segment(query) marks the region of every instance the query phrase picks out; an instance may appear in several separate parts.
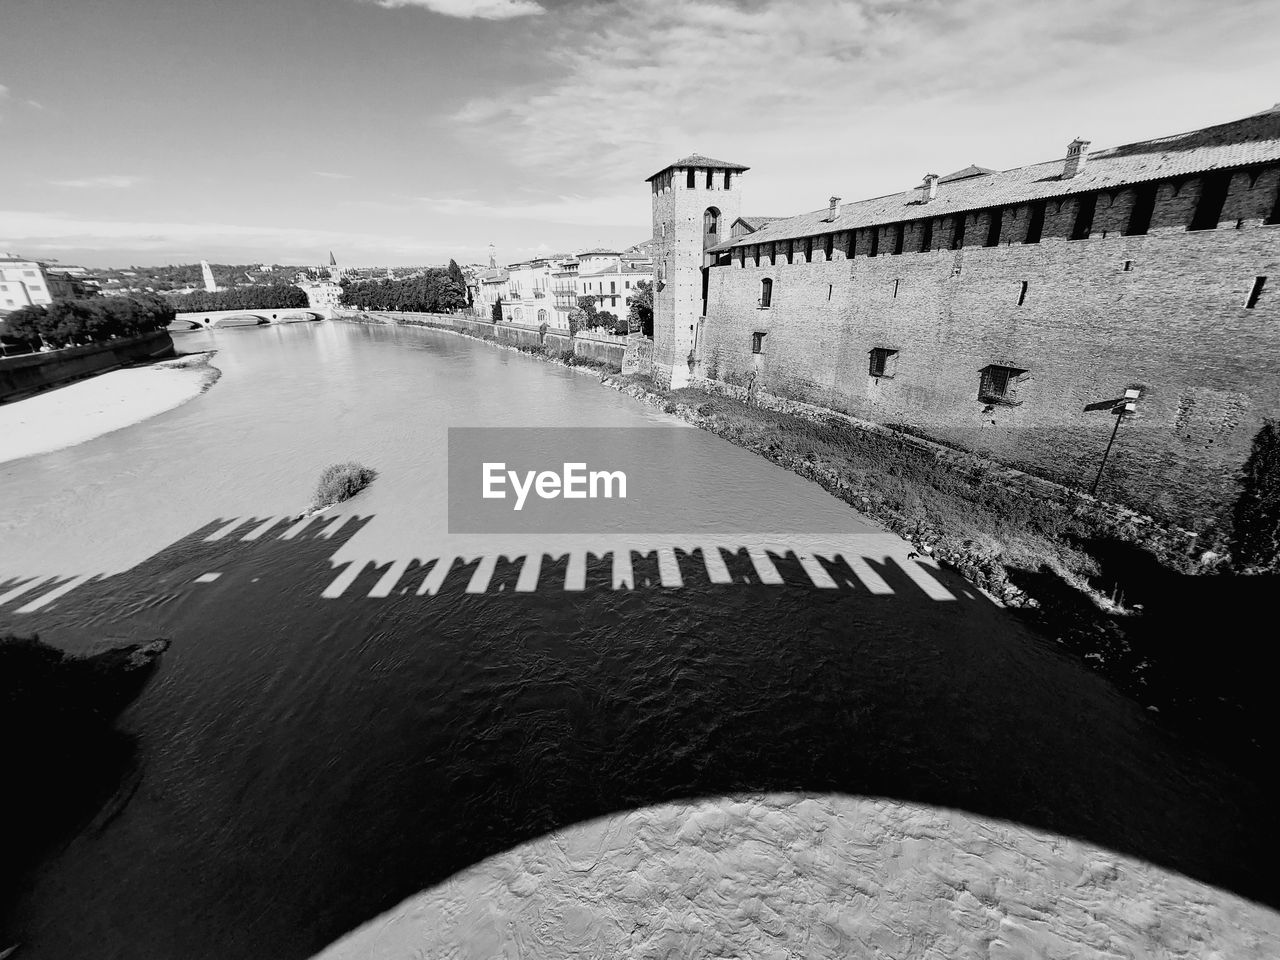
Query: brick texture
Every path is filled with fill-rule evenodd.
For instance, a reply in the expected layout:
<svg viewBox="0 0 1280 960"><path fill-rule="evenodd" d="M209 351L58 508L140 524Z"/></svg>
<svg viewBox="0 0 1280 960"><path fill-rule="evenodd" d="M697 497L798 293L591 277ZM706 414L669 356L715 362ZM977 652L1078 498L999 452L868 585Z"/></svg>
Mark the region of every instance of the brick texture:
<svg viewBox="0 0 1280 960"><path fill-rule="evenodd" d="M711 269L709 305L700 341L698 375L743 384L754 374L757 386L996 457L1015 467L1078 487L1092 483L1115 421L1109 411L1084 412L1085 405L1118 397L1131 385L1145 389L1136 415L1122 423L1099 494L1170 519L1193 523L1234 498L1233 479L1264 416L1280 417L1280 226L1262 224L1275 201L1280 169L1236 172L1217 230L1186 231L1201 189L1198 177L1160 185L1148 235L1124 236L1135 193L1127 187L1099 195L1090 239L1071 241L1079 199L1047 200L1041 243L1023 244L1030 215L1027 204L1004 210L1000 246L986 247L988 212L968 216L964 249L950 251L951 217L935 220L932 251L891 255L896 231L880 228L879 255L870 258L870 230L858 230L855 259L845 260L840 248L829 263L819 246L811 263L751 256ZM977 399L981 371L992 363L1028 371L1016 385L1018 405L990 404ZM890 378L869 375L869 351L878 347L898 350ZM1256 308L1245 309L1249 293L1257 276L1269 277ZM904 251L920 251L919 224L907 226ZM763 278L774 281L771 307L757 308ZM658 328L657 350L669 360L672 351ZM762 353L752 354L753 333L765 333Z"/></svg>

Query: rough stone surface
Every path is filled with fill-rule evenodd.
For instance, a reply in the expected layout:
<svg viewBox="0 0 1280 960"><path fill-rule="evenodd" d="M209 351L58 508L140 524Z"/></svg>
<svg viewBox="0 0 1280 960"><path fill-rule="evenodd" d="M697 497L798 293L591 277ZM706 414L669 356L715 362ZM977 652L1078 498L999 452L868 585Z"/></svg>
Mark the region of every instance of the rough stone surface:
<svg viewBox="0 0 1280 960"><path fill-rule="evenodd" d="M377 918L320 954L319 960L409 960L413 958L750 958L984 958L1144 958L1260 960L1280 955L1280 914L1178 875L1068 839L945 809L874 799L827 795L771 794L656 806L578 825L487 860Z"/></svg>

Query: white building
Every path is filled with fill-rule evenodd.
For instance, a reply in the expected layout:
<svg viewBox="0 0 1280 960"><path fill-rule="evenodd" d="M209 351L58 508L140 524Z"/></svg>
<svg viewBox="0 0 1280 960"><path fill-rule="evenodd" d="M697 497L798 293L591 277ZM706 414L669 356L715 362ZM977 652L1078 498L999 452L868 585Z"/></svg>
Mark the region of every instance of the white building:
<svg viewBox="0 0 1280 960"><path fill-rule="evenodd" d="M54 295L43 263L18 257L12 253L0 257L0 315L31 305L45 305L51 303Z"/></svg>

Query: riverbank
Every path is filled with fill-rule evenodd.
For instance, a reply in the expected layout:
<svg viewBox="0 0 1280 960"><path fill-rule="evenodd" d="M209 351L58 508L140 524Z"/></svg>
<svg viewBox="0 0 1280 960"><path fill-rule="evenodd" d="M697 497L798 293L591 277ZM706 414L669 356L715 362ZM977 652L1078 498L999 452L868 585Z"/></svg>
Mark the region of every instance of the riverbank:
<svg viewBox="0 0 1280 960"><path fill-rule="evenodd" d="M116 370L0 406L0 433L5 439L0 451L0 463L70 447L143 421L185 403L209 389L221 374L210 362L212 352L183 356L139 367Z"/></svg>
<svg viewBox="0 0 1280 960"><path fill-rule="evenodd" d="M126 802L135 741L113 728L117 716L138 696L170 642L163 639L111 649L88 657L74 657L37 640L0 633L0 724L6 732L5 790L0 791L0 827L8 856L0 873L0 902L7 903L23 872L49 846L91 820L102 825Z"/></svg>

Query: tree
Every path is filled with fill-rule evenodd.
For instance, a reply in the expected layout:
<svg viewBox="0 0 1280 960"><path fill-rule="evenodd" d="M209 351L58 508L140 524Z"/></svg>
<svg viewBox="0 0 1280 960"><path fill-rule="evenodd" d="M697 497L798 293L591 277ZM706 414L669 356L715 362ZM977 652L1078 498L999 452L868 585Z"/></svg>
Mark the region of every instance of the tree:
<svg viewBox="0 0 1280 960"><path fill-rule="evenodd" d="M41 331L46 310L43 306L29 305L17 309L6 315L4 322L4 338L28 344L33 350L41 346Z"/></svg>
<svg viewBox="0 0 1280 960"><path fill-rule="evenodd" d="M1280 573L1280 420L1267 418L1255 436L1250 454L1245 463L1239 481L1241 492L1234 508L1231 548L1234 565L1240 570L1250 573Z"/></svg>
<svg viewBox="0 0 1280 960"><path fill-rule="evenodd" d="M653 286L651 281L639 281L631 298L628 317L629 332L642 332L648 335L652 336L653 314Z"/></svg>
<svg viewBox="0 0 1280 960"><path fill-rule="evenodd" d="M470 306L471 302L469 295L469 290L465 275L455 260L451 258L447 268L447 272L450 279L461 293L462 301L461 306L465 307Z"/></svg>
<svg viewBox="0 0 1280 960"><path fill-rule="evenodd" d="M502 298L499 296L492 305L491 316L492 322L497 323L502 322Z"/></svg>

